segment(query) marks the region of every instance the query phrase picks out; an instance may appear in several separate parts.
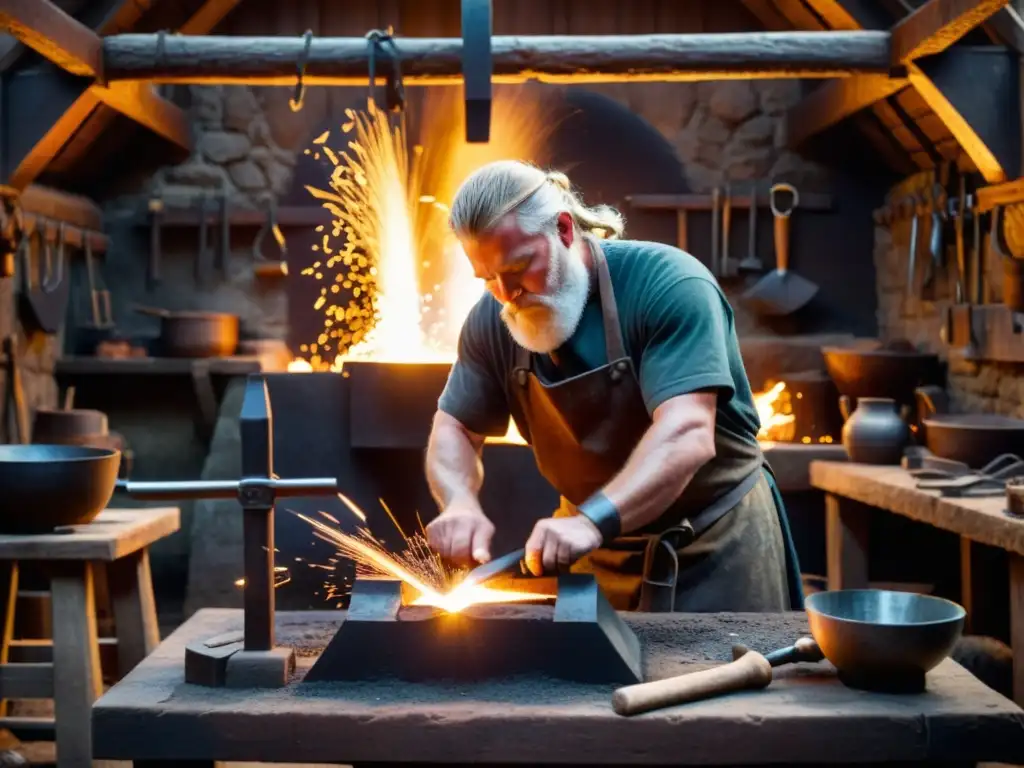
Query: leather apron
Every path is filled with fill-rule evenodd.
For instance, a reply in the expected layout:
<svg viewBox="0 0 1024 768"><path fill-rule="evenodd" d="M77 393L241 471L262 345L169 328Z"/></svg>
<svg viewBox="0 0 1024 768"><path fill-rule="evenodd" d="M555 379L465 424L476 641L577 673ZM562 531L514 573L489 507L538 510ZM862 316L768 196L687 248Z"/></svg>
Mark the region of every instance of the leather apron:
<svg viewBox="0 0 1024 768"><path fill-rule="evenodd" d="M594 262L601 305L608 363L595 369L555 383L543 383L534 372L530 352L517 344L512 389L525 423L517 424L532 446L540 472L563 497L556 516L576 514L576 506L606 485L622 468L651 423L631 357L626 352L607 263L599 243L587 236ZM799 568L785 509L772 474L760 451L743 446L748 458L728 469L729 477L738 479L729 490L693 514L679 514L677 504L642 532L622 536L573 565L573 571L592 573L616 610L674 611L680 566L678 554L747 498L762 478L767 479L782 535L790 610L803 609L803 598ZM718 429L715 448L721 451L723 441L740 441ZM702 470L704 482L715 469Z"/></svg>

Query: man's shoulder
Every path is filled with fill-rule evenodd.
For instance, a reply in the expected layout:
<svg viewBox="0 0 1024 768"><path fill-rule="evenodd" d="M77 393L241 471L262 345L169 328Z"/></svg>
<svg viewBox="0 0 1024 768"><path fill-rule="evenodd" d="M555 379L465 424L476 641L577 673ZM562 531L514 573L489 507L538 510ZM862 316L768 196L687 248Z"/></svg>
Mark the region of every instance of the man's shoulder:
<svg viewBox="0 0 1024 768"><path fill-rule="evenodd" d="M679 248L663 243L634 240L611 240L602 242L602 249L606 257L613 280L617 278L632 281L655 277L660 281L676 278L698 278L717 284L712 274L697 258Z"/></svg>
<svg viewBox="0 0 1024 768"><path fill-rule="evenodd" d="M628 305L647 306L652 302L658 303L668 296L674 301L693 293L704 297L717 294L724 299L720 287L712 274L698 259L678 248L661 243L642 241L609 241L602 245L608 263L610 276L617 296Z"/></svg>

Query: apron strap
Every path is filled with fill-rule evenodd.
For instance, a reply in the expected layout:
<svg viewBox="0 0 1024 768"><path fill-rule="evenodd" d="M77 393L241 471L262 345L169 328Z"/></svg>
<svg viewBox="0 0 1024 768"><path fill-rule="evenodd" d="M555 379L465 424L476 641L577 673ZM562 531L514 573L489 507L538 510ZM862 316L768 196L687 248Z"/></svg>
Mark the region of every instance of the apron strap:
<svg viewBox="0 0 1024 768"><path fill-rule="evenodd" d="M613 363L627 357L619 319L619 315L607 263L599 242L588 234L585 239L590 249L596 269L600 296L608 362Z"/></svg>

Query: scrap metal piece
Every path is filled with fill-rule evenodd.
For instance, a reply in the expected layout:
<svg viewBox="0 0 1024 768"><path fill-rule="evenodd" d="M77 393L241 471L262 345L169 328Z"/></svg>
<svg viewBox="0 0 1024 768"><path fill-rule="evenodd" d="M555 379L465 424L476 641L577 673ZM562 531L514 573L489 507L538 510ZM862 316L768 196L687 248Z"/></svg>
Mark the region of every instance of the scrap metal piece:
<svg viewBox="0 0 1024 768"><path fill-rule="evenodd" d="M541 676L592 684L630 684L642 681L642 651L638 638L606 600L591 574L566 574L559 577L555 606L518 603L473 606L453 615L429 607L401 606L402 585L399 581L359 579L354 583L349 611L341 627L305 677L303 682L395 679L411 682L435 680L477 681L527 675Z"/></svg>
<svg viewBox="0 0 1024 768"><path fill-rule="evenodd" d="M464 88L466 141L470 143L489 143L491 115L493 62L491 41L492 33L492 0L461 0L462 47L462 69Z"/></svg>

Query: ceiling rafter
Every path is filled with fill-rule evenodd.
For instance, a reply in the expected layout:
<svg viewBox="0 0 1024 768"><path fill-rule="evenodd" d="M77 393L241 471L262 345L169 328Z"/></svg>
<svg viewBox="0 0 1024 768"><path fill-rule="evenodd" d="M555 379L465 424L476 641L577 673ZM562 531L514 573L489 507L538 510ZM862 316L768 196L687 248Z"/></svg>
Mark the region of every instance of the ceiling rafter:
<svg viewBox="0 0 1024 768"><path fill-rule="evenodd" d="M943 51L1006 5L1009 0L930 0L894 26L894 65L905 67L908 74L907 80L938 117L979 171L989 183L1005 180L1006 172L996 154L988 148L977 131L940 88L912 60L917 55L930 55ZM898 90L890 87L903 83L887 84L877 76L858 85L837 80L825 84L792 109L787 118L787 135L791 146L797 146L811 136L868 106L885 99L891 99ZM854 23L856 29L863 28L838 0L807 0L826 23L840 23L847 29Z"/></svg>
<svg viewBox="0 0 1024 768"><path fill-rule="evenodd" d="M117 83L102 86L102 42L100 34L130 30L155 0L121 0L107 11L95 31L47 0L0 0L0 25L24 43L72 74L83 76L82 84L71 84L50 66L41 73L32 73L34 79L44 77L53 88L52 118L33 125L7 126L8 134L15 134L10 143L16 148L6 157L4 186L21 191L37 178L92 114L105 105L130 118L182 149L191 151L191 127L184 110L158 95L153 85L141 83ZM101 54L95 63L87 58L92 46ZM209 0L219 6L227 6L223 0ZM26 132L34 132L27 140L23 137ZM39 42L45 36L47 43Z"/></svg>

